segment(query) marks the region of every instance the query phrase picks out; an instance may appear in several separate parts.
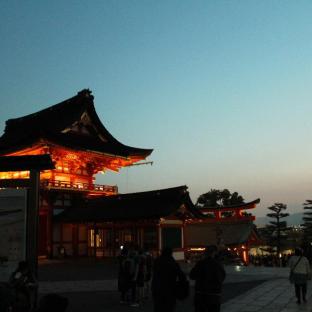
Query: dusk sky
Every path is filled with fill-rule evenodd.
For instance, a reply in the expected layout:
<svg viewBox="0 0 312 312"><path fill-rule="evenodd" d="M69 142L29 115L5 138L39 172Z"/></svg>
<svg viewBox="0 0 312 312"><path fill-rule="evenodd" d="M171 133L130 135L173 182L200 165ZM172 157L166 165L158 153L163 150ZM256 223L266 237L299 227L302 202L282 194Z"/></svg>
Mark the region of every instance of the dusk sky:
<svg viewBox="0 0 312 312"><path fill-rule="evenodd" d="M307 199L312 199L312 88L312 1L263 0L253 1L190 0L144 1L119 0L83 1L1 1L0 2L1 69L0 74L0 132L4 129L6 120L35 112L73 96L81 89L90 88L95 98L95 108L103 123L113 136L126 145L155 149L147 161L153 161L153 165L136 166L99 176L97 183L118 185L120 193L134 192L187 185L194 203L199 195L214 188L240 192L247 201L261 198L261 203L254 212L258 216L266 215L268 206L276 202L286 203L290 213L302 210L302 203Z"/></svg>

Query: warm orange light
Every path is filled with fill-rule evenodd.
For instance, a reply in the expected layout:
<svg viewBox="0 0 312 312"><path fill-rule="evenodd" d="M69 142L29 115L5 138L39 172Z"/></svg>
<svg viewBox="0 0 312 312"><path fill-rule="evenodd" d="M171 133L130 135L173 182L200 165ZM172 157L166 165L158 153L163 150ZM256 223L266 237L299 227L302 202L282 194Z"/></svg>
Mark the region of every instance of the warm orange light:
<svg viewBox="0 0 312 312"><path fill-rule="evenodd" d="M0 179L12 179L25 178L29 177L29 171L16 171L12 172L1 172L0 175Z"/></svg>
<svg viewBox="0 0 312 312"><path fill-rule="evenodd" d="M91 152L71 150L47 141L41 141L33 146L17 152L5 155L8 156L35 155L50 154L55 165L55 170L45 170L40 173L40 180L43 182L42 187L75 189L81 191L87 191L89 196L97 196L118 194L118 190L116 186L100 185L93 184L93 181L96 179L95 174L99 172L104 173L108 170L119 171L119 169L125 166L143 160L139 157L120 157L115 155L105 154L99 154ZM18 172L0 172L0 179L10 179L29 178L29 171L22 171Z"/></svg>
<svg viewBox="0 0 312 312"><path fill-rule="evenodd" d="M67 153L69 154L66 154L65 158L69 160L77 160L78 158L78 156L72 153Z"/></svg>
<svg viewBox="0 0 312 312"><path fill-rule="evenodd" d="M204 248L190 248L190 251L203 251L206 249Z"/></svg>

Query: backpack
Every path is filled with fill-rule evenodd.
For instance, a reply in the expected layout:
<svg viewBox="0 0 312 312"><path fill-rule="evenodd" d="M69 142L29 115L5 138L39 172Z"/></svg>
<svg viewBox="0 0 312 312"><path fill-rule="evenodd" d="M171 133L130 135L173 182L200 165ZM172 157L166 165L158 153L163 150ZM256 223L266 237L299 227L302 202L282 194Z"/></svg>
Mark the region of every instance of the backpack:
<svg viewBox="0 0 312 312"><path fill-rule="evenodd" d="M135 273L134 270L134 263L133 259L127 258L123 261L122 268L123 266L123 272L125 275L125 276L129 277L133 277L134 273Z"/></svg>

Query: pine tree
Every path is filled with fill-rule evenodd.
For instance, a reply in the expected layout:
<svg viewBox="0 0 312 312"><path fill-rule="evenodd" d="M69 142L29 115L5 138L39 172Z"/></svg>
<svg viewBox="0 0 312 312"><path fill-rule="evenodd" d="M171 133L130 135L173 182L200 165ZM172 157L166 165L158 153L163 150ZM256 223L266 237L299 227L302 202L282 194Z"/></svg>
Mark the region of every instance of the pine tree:
<svg viewBox="0 0 312 312"><path fill-rule="evenodd" d="M281 236L282 231L286 229L287 225L286 221L284 221L280 220L290 215L289 214L284 212L287 208L287 205L286 205L282 203L275 203L275 204L267 208L272 211L274 212L272 212L267 214L268 217L275 219L274 221L270 221L268 226L267 227L271 232L272 243L277 249L277 253L279 256L281 249L281 242L282 234Z"/></svg>
<svg viewBox="0 0 312 312"><path fill-rule="evenodd" d="M312 242L312 200L307 200L305 201L307 202L303 203L304 209L304 214L303 218L304 224L304 240L306 244Z"/></svg>

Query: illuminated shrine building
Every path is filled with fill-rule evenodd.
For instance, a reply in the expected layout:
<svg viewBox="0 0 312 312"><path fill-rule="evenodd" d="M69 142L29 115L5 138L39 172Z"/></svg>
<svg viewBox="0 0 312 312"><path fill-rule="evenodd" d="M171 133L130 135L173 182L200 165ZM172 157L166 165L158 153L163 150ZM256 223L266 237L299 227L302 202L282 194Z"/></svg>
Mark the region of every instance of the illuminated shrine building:
<svg viewBox="0 0 312 312"><path fill-rule="evenodd" d="M200 209L201 212L204 216L200 219L189 220L184 232L185 238L185 245L190 253L195 252L202 251L206 245L215 244L222 249L228 250L230 254L235 255L243 260L247 265L249 262L249 256L248 254L251 247L257 246L263 243L259 236L253 221L255 220L255 216L248 212L250 209L254 209L261 199L258 199L253 201L230 206L204 208Z"/></svg>
<svg viewBox="0 0 312 312"><path fill-rule="evenodd" d="M76 225L72 224L56 225L53 221L53 216L65 209L73 206L84 198L95 196L114 195L118 193L117 186L95 184L95 174L109 170L117 171L121 168L145 159L151 154L152 149L142 149L128 146L121 143L112 136L102 124L94 108L93 97L89 90L83 90L75 96L62 102L35 113L19 118L7 120L4 133L0 139L0 156L50 154L55 164L55 170L48 170L41 173L39 239L39 254L51 256L56 253L57 246L68 243L67 250L69 254L87 254L87 246L78 251L78 241L87 243L88 237L87 224ZM12 172L0 173L0 179L12 179L28 178L29 172Z"/></svg>
<svg viewBox="0 0 312 312"><path fill-rule="evenodd" d="M56 169L40 172L40 188L38 250L40 256L55 257L61 256L64 250L67 256L113 256L119 253L120 246L133 243L156 254L165 246L173 247L175 259L184 259L185 252L200 249L209 244L223 245L237 250L242 258L246 258L246 253L250 245L257 242L257 236L252 225L253 217L243 213L246 209L255 208L257 201L234 207L211 208L207 211L197 209L191 201L186 185L167 189L129 194L119 194L116 186L95 184L95 175L100 172L104 173L108 170L118 171L122 168L144 160L152 153L152 149L144 149L127 146L115 139L102 124L94 108L93 97L89 90L83 90L74 97L35 113L7 121L4 133L0 139L0 156L38 155L50 154ZM18 180L29 177L29 172L0 172L0 185L15 187Z"/></svg>

